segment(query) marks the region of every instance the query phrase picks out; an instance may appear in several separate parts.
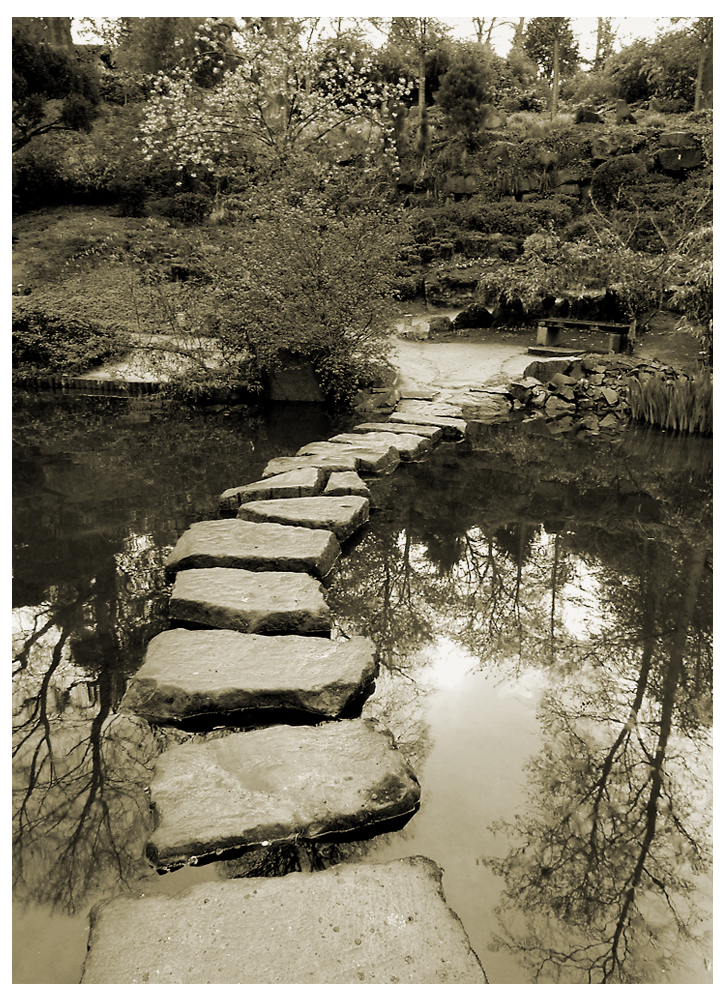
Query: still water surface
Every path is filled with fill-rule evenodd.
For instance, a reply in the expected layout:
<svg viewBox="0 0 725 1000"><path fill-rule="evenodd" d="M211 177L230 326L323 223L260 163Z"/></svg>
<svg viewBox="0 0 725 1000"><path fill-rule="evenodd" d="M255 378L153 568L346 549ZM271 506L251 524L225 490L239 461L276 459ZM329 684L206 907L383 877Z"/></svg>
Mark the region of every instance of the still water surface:
<svg viewBox="0 0 725 1000"><path fill-rule="evenodd" d="M381 653L381 677L362 713L384 720L419 776L422 807L402 830L347 844L312 846L306 859L284 851L155 874L142 857L149 820L144 790L153 758L168 744L206 735L144 725L116 714L127 680L139 666L148 640L167 625L164 557L190 522L214 516L221 491L257 478L269 459L339 430L315 407L280 407L257 419L232 411L168 410L142 401L18 396L14 421L14 983L79 983L91 905L122 890L173 893L195 882L321 866L348 860L428 855L444 869L443 885L492 983L711 983L712 445L632 431L619 443L585 442L529 436L522 427L471 425L471 442L440 445L430 460L374 482L374 513L331 577L328 597L339 632L370 634Z"/></svg>

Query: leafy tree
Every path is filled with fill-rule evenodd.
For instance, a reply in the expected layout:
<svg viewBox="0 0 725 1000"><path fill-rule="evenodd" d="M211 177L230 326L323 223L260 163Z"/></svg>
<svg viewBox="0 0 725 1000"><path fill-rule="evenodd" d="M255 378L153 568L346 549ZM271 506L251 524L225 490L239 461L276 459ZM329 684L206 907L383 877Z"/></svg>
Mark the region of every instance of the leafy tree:
<svg viewBox="0 0 725 1000"><path fill-rule="evenodd" d="M147 158L165 151L179 167L214 166L222 162L243 164L245 158L267 171L287 170L295 158L314 150L317 157L333 156L335 148L344 145L346 127L369 136L368 147L381 148L384 134L390 129L386 115L386 104L400 89L374 83L370 76L368 58L354 68L341 50L338 60L332 60L329 46L317 42L307 49L301 46L295 29L283 34L251 29L242 35L236 54L239 63L225 74L219 86L211 90L200 88L188 70L158 77L141 132Z"/></svg>
<svg viewBox="0 0 725 1000"><path fill-rule="evenodd" d="M561 74L569 75L575 73L580 59L578 44L573 34L570 18L560 17L540 17L529 20L524 33L524 50L539 66L543 76L552 85L552 112L556 113L558 102L558 92Z"/></svg>
<svg viewBox="0 0 725 1000"><path fill-rule="evenodd" d="M364 210L343 218L324 211L311 196L299 205L282 204L279 187L267 197L255 196L235 232L225 231L222 246L191 234L178 240L177 257L183 259L190 281L172 283L155 245L139 241L135 248L142 280L136 291L137 306L149 338L142 346L156 355L171 352L187 358L194 367L186 378L189 389L213 379L257 389L282 364L286 352L305 356L314 365L324 391L335 405L346 407L362 382L376 374L376 366L385 361L398 239L392 219ZM158 342L157 334L175 335L179 345ZM210 359L210 346L218 356Z"/></svg>
<svg viewBox="0 0 725 1000"><path fill-rule="evenodd" d="M13 25L12 42L12 151L17 152L37 137L52 131L88 132L97 113L100 95L97 75L91 67L78 62L74 52L50 44L27 23ZM26 22L33 19L19 19Z"/></svg>
<svg viewBox="0 0 725 1000"><path fill-rule="evenodd" d="M435 50L440 40L447 36L447 28L437 19L426 17L395 17L390 21L389 38L389 45L408 51L413 61L418 87L418 120L419 124L418 141L418 154L422 162L428 149L429 137L426 100L426 57Z"/></svg>
<svg viewBox="0 0 725 1000"><path fill-rule="evenodd" d="M436 96L437 105L442 109L453 130L463 133L469 148L474 148L475 138L482 124L482 107L491 100L492 74L488 65L479 52L469 47L457 46L451 65L441 81L441 86Z"/></svg>

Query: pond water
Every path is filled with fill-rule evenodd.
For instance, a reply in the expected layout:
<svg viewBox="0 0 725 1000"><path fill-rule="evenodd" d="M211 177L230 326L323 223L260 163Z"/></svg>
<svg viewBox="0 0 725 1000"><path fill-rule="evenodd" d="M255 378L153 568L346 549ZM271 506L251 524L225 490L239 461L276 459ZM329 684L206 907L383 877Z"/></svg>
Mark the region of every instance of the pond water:
<svg viewBox="0 0 725 1000"><path fill-rule="evenodd" d="M441 865L447 901L460 917L491 983L708 983L712 981L711 769L712 699L712 443L632 430L616 441L550 439L518 424L471 424L467 443L439 445L429 460L374 481L372 517L331 576L328 598L340 634L370 634L380 650L381 676L362 713L383 720L418 774L422 806L402 830L342 844L314 844L305 852L260 852L158 875L142 857L149 820L145 790L153 757L175 741L208 739L209 734L146 726L116 714L127 680L137 670L149 639L167 626L164 557L190 522L215 517L221 491L257 478L269 460L341 430L317 407L278 407L257 418L239 410L171 409L146 401L18 395L14 409L13 497L14 721L13 813L14 983L79 983L92 904L121 891L174 893L195 882L421 854Z"/></svg>

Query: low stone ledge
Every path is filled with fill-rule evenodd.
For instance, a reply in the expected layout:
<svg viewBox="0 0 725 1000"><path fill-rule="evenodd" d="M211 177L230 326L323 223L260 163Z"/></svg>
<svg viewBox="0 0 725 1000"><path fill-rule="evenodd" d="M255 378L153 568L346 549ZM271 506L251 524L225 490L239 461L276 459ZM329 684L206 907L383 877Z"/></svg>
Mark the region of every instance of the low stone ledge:
<svg viewBox="0 0 725 1000"><path fill-rule="evenodd" d="M484 984L488 981L458 917L449 907L443 894L441 869L428 858L412 857L381 864L342 864L318 873L293 873L280 878L253 877L193 886L174 896L151 894L140 897L120 896L97 905L91 912L89 944L81 984L398 984Z"/></svg>
<svg viewBox="0 0 725 1000"><path fill-rule="evenodd" d="M149 786L158 823L147 844L147 854L155 865L165 867L223 850L347 833L414 813L421 795L418 782L386 730L378 730L371 720L355 719L310 726L277 726L234 734L200 744L186 743L160 754Z"/></svg>
<svg viewBox="0 0 725 1000"><path fill-rule="evenodd" d="M357 531L369 518L369 500L364 496L323 497L262 501L240 505L237 517L244 520L258 522L271 522L287 525L295 525L310 529L324 529L333 533L341 543Z"/></svg>
<svg viewBox="0 0 725 1000"><path fill-rule="evenodd" d="M358 635L346 641L298 635L268 636L224 630L171 629L154 637L148 645L143 664L130 681L121 703L121 711L158 722L172 720L181 721L208 713L227 713L248 710L303 711L331 718L339 716L350 702L361 695L378 673L375 645L370 639Z"/></svg>
<svg viewBox="0 0 725 1000"><path fill-rule="evenodd" d="M166 571L171 575L183 570L222 567L252 570L264 570L309 573L320 578L327 576L340 555L339 543L334 533L328 530L279 524L252 524L245 520L225 520L195 522L183 534L166 560Z"/></svg>
<svg viewBox="0 0 725 1000"><path fill-rule="evenodd" d="M169 618L213 628L225 628L243 632L264 633L329 634L331 627L331 614L320 583L305 573L250 571L241 569L213 568L184 570L177 574L169 604Z"/></svg>

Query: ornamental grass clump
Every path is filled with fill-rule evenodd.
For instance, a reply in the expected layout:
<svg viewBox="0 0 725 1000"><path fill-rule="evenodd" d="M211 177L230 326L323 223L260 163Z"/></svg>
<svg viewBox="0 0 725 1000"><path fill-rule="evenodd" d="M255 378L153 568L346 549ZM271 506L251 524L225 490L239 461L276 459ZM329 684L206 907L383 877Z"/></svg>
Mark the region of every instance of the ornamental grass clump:
<svg viewBox="0 0 725 1000"><path fill-rule="evenodd" d="M713 416L712 373L706 371L693 376L682 376L675 378L655 377L643 382L636 378L629 378L628 383L629 404L633 419L643 421L668 430L706 435L713 435Z"/></svg>

